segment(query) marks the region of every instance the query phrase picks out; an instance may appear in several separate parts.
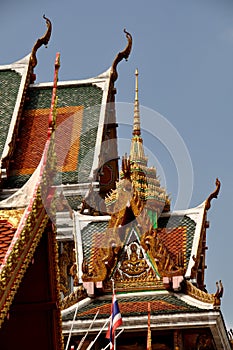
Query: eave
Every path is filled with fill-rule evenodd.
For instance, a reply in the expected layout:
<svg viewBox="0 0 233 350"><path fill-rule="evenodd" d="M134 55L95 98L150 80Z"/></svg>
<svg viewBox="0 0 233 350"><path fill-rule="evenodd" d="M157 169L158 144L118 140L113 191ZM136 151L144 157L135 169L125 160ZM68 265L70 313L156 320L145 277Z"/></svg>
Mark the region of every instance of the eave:
<svg viewBox="0 0 233 350"><path fill-rule="evenodd" d="M168 331L176 329L184 330L185 329L206 328L210 329L216 345L216 349L229 350L231 349L231 347L222 315L220 310L209 309L200 309L200 311L170 314L150 315L151 325L151 331ZM119 329L124 328L124 332L131 333L147 331L148 327L148 315L143 315L139 317L123 317L123 324ZM92 319L82 320L68 321L63 321L63 335L68 336L72 327L72 336L84 335L92 323ZM96 334L104 325L107 319L105 318L97 318L89 332L91 334ZM61 313L64 315L73 309L79 309L92 302L90 298L87 298L65 310ZM108 325L106 325L103 330L104 333L108 330ZM118 300L120 303L120 296Z"/></svg>

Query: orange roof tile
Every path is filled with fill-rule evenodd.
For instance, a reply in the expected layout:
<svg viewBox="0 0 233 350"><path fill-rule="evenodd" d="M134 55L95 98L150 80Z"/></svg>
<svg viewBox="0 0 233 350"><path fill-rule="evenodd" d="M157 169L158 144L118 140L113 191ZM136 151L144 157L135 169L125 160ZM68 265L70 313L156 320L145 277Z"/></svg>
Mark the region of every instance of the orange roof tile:
<svg viewBox="0 0 233 350"><path fill-rule="evenodd" d="M186 227L182 226L180 227L170 228L166 228L158 229L157 233L159 237L170 253L172 258L176 261L176 256L177 258L178 253L183 252L183 249L187 248L186 247L186 231L187 231Z"/></svg>

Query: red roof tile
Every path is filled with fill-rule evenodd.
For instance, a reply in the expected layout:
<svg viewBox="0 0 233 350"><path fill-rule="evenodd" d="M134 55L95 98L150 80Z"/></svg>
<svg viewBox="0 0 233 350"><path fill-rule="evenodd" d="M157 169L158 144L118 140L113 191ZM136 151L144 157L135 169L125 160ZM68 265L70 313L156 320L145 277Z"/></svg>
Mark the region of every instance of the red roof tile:
<svg viewBox="0 0 233 350"><path fill-rule="evenodd" d="M158 232L158 236L161 240L168 250L173 260L176 261L178 254L183 252L186 247L186 227L182 227L170 228L166 228L158 229L157 234Z"/></svg>
<svg viewBox="0 0 233 350"><path fill-rule="evenodd" d="M122 302L118 300L119 305L122 316L127 316L131 315L133 310L134 315L135 314L146 314L148 311L148 301L132 301ZM174 310L180 311L185 310L185 305L175 304L171 303L166 300L150 300L151 309L151 313L155 313L155 314L166 311L168 312L171 311L176 311ZM93 315L99 310L99 316L109 314L110 316L111 312L111 301L109 301L109 302L103 305L92 308L89 308L89 309L82 312L81 309L77 316L79 317Z"/></svg>
<svg viewBox="0 0 233 350"><path fill-rule="evenodd" d="M33 173L40 162L47 136L49 108L45 109L29 110L24 110L23 121L20 131L21 129L20 139L15 150L14 161L11 165L11 175L28 175ZM73 133L79 134L80 132L82 120L83 106L77 106L75 107L65 107L57 109L57 126L62 124L62 128L58 129L61 134L56 136L57 150L57 158L61 160L62 164L57 165L63 165L65 171L71 171L76 169L77 165L77 156L79 145L77 134L75 141ZM63 140L60 145L59 139Z"/></svg>

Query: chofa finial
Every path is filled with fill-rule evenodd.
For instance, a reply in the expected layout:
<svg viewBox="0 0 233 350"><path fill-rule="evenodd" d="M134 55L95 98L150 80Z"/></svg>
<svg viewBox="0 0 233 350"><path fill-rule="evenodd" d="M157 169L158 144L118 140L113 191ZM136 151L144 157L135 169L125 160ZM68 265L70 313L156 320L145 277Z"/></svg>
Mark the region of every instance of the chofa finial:
<svg viewBox="0 0 233 350"><path fill-rule="evenodd" d="M39 48L43 45L47 45L49 41L51 36L52 26L51 22L44 14L43 17L46 21L47 29L46 33L40 38L37 40L32 50L31 55L31 66L34 68L37 64L36 51L37 53L38 48Z"/></svg>
<svg viewBox="0 0 233 350"><path fill-rule="evenodd" d="M126 34L126 39L127 37L128 42L124 50L118 53L115 58L112 65L112 74L111 78L114 83L116 81L118 77L117 68L118 63L124 58L126 60L127 60L131 51L132 47L132 38L131 34L124 29L124 33Z"/></svg>
<svg viewBox="0 0 233 350"><path fill-rule="evenodd" d="M215 307L219 307L221 305L221 301L220 299L222 298L224 289L223 286L221 279L219 282L216 282L217 291L216 292L214 295L214 305Z"/></svg>
<svg viewBox="0 0 233 350"><path fill-rule="evenodd" d="M208 210L209 210L211 206L211 202L213 198L217 198L220 190L221 184L218 178L216 178L216 183L215 181L216 186L215 190L212 192L206 200L205 205L205 209Z"/></svg>

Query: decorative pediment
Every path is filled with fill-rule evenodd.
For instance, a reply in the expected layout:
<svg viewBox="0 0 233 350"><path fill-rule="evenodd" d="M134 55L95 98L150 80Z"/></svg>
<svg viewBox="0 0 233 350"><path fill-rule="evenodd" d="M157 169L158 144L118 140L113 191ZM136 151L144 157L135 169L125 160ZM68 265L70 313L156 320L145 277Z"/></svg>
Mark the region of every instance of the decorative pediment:
<svg viewBox="0 0 233 350"><path fill-rule="evenodd" d="M134 242L129 244L129 245L124 247L124 256L123 261L121 261L120 265L118 268L121 272L121 273L126 275L129 277L139 276L142 274L147 272L149 268L148 262L146 260L145 255L142 248L141 247L137 242Z"/></svg>
<svg viewBox="0 0 233 350"><path fill-rule="evenodd" d="M118 261L110 277L114 279L115 285L118 290L127 288L138 289L146 288L150 288L157 285L161 285L161 278L156 265L152 263L148 255L144 249L141 245L140 240L140 229L135 226L128 227L125 242L120 254L118 257ZM109 282L106 282L106 286L108 287Z"/></svg>

